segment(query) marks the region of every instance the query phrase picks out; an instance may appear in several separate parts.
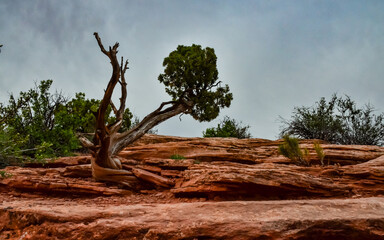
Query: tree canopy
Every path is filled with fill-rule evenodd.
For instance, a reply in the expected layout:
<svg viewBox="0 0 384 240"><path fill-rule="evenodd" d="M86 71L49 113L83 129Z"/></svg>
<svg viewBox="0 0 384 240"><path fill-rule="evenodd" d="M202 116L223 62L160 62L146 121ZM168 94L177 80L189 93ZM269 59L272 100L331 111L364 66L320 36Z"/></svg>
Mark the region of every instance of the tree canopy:
<svg viewBox="0 0 384 240"><path fill-rule="evenodd" d="M164 73L159 75L158 80L165 85L166 92L172 97L173 101L181 101L192 102L193 106L185 113L192 115L194 119L201 121L209 121L217 117L221 108L229 107L233 98L232 93L230 93L228 85L221 86L221 82L218 81L217 58L214 49L208 47L204 49L199 45L187 46L179 45L176 50L172 52L163 60Z"/></svg>

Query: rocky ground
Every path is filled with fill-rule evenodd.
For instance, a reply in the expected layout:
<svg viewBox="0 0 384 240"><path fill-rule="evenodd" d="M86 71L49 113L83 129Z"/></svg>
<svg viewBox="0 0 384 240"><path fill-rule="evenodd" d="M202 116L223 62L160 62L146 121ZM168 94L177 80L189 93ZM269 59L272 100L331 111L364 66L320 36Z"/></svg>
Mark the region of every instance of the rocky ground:
<svg viewBox="0 0 384 240"><path fill-rule="evenodd" d="M278 145L282 142L259 139L184 138L152 135L147 135L133 146L126 148L120 155L124 168L131 171L137 178L134 189L128 189L117 185L94 181L91 175L90 156L80 156L57 159L44 165L30 164L24 167L9 167L5 169L8 175L0 178L0 239L282 239L384 239L384 148L372 146L348 146L321 144L326 155L325 162L330 164L322 168L313 147L313 141L302 141L301 147L309 149L312 166L308 167L297 166L278 154ZM172 159L171 155L180 155L186 159Z"/></svg>

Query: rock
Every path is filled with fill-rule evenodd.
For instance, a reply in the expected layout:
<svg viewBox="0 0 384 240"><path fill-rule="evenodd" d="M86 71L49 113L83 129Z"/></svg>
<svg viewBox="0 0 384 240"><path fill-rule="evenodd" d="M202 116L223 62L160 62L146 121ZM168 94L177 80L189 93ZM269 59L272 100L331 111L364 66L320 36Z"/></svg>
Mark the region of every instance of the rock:
<svg viewBox="0 0 384 240"><path fill-rule="evenodd" d="M131 194L131 191L108 186L104 183L96 182L91 178L83 178L91 175L90 165L81 165L77 166L71 166L69 169L65 168L50 168L46 169L42 168L32 168L32 169L16 167L8 167L4 170L11 176L6 178L0 178L0 190L7 191L11 190L24 191L32 191L36 193L49 195L56 194L60 194L76 196L83 195L105 195L103 196L118 195Z"/></svg>
<svg viewBox="0 0 384 240"><path fill-rule="evenodd" d="M384 148L373 146L344 146L321 143L330 165L322 166L313 148L313 140L300 141L300 146L309 150L312 166L297 166L288 159L278 154L278 147L282 140L218 138L187 138L147 135L122 151L119 157L125 170L131 173L132 187L96 181L91 177L90 156L79 156L56 159L45 164L29 164L25 167L8 167L1 170L7 173L0 180L0 239L191 239L372 239L383 239L384 219L383 199L384 191ZM171 159L175 154L182 155L186 159Z"/></svg>
<svg viewBox="0 0 384 240"><path fill-rule="evenodd" d="M185 138L164 136L146 135L135 145L126 148L119 154L122 158L139 161L149 161L155 158L157 163L159 159L170 159L172 155L176 154L181 155L188 159L197 160L201 162L226 161L252 165L262 163L270 163L289 164L290 160L278 154L278 146L283 142L280 140L274 141L263 139L246 139L224 138ZM357 164L371 160L384 155L384 148L375 146L345 145L324 144L321 144L326 156L325 162L336 163L343 165ZM310 140L300 141L300 146L309 150L312 163L319 164L319 160L313 147L314 141Z"/></svg>
<svg viewBox="0 0 384 240"><path fill-rule="evenodd" d="M118 206L113 206L84 205L73 202L41 200L39 202L27 200L0 203L0 239L18 239L22 236L29 240L52 239L99 239L167 239L171 240L182 239L237 239L241 240L252 239L328 239L375 240L384 239L384 197L336 200L254 201L204 202L164 204L138 204Z"/></svg>
<svg viewBox="0 0 384 240"><path fill-rule="evenodd" d="M84 164L90 164L91 162L91 156L85 155L84 156L68 157L64 157L56 159L51 159L44 163L25 163L24 167L39 168L44 167L57 168L61 167L74 166Z"/></svg>
<svg viewBox="0 0 384 240"><path fill-rule="evenodd" d="M266 199L289 199L321 197L342 197L350 196L352 188L347 184L339 184L327 177L316 176L313 173L301 171L302 167L291 165L270 164L271 163L246 166L239 164L220 162L214 162L211 164L202 164L196 165L183 172L183 178L178 183L172 191L178 196L205 196L211 199L218 195L224 198L235 199L239 196L257 200ZM317 170L322 169L317 166Z"/></svg>
<svg viewBox="0 0 384 240"><path fill-rule="evenodd" d="M132 171L132 172L137 178L154 184L157 186L168 188L174 185L174 183L173 181L169 179L144 170L142 169L137 168L133 168Z"/></svg>
<svg viewBox="0 0 384 240"><path fill-rule="evenodd" d="M86 178L91 178L92 176L91 164L84 164L82 165L70 166L66 167L62 173L63 176L65 177L69 177Z"/></svg>
<svg viewBox="0 0 384 240"><path fill-rule="evenodd" d="M325 161L329 160L333 163L339 163L343 165L355 164L365 162L379 157L384 155L384 148L376 146L352 145L336 145L324 144L322 146L324 150L326 157Z"/></svg>

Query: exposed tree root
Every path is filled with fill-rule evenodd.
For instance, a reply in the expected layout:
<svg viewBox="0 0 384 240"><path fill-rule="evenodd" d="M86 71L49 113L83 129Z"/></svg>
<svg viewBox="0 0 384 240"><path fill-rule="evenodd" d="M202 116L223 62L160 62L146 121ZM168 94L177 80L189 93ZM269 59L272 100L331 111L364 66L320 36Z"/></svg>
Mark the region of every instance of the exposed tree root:
<svg viewBox="0 0 384 240"><path fill-rule="evenodd" d="M102 181L118 183L128 187L134 189L138 182L138 180L133 174L131 171L120 169L105 168L101 167L96 163L95 159L91 159L92 172L92 176L98 181Z"/></svg>

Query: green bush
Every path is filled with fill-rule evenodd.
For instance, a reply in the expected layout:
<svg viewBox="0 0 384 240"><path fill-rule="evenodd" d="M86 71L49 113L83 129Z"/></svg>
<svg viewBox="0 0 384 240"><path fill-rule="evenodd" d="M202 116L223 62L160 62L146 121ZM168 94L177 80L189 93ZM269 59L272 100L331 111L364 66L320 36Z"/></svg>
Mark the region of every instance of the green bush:
<svg viewBox="0 0 384 240"><path fill-rule="evenodd" d="M52 94L49 90L53 82L52 80L41 81L41 82L33 88L25 92L20 92L18 99L11 94L7 105L0 104L0 167L4 167L12 163L22 163L26 161L43 161L43 159L70 155L81 147L76 135L78 133L93 133L95 130L95 114L101 101L93 99L86 99L84 93L77 93L75 97L69 101L60 93L56 92ZM121 131L131 128L132 118L132 114L127 108L123 115L123 123ZM108 111L107 123L112 123L115 119L111 115L112 110L111 107Z"/></svg>
<svg viewBox="0 0 384 240"><path fill-rule="evenodd" d="M324 166L324 162L325 154L323 148L321 147L319 142L315 142L314 144L314 148L318 157L319 157L320 162L322 166ZM329 161L328 164L329 166Z"/></svg>
<svg viewBox="0 0 384 240"><path fill-rule="evenodd" d="M9 165L13 162L18 162L22 160L23 160L22 153L22 147L28 139L28 137L24 138L19 135L21 134L13 134L15 135L10 134L7 130L2 127L0 129L0 169L5 167Z"/></svg>
<svg viewBox="0 0 384 240"><path fill-rule="evenodd" d="M298 165L303 165L308 166L309 164L309 153L307 149L302 150L299 146L299 142L297 138L293 137L288 136L290 135L285 135L283 138L283 143L279 145L279 153L288 158L294 163Z"/></svg>
<svg viewBox="0 0 384 240"><path fill-rule="evenodd" d="M342 144L377 145L382 146L384 143L384 113L377 116L373 114L374 108L370 105L366 105L362 108L358 108L348 95L344 98L338 97L334 94L330 101L326 102L325 98L321 98L319 102L316 103L314 107L296 107L290 120L281 119L284 125L279 136L292 135L304 139L320 139L331 143Z"/></svg>
<svg viewBox="0 0 384 240"><path fill-rule="evenodd" d="M247 126L242 126L242 122L238 123L235 119L230 119L227 115L217 126L216 128L207 128L203 133L203 137L232 137L242 139L251 137L251 135L248 130L251 127Z"/></svg>
<svg viewBox="0 0 384 240"><path fill-rule="evenodd" d="M170 159L179 160L187 159L183 156L178 154L174 154L170 156Z"/></svg>
<svg viewBox="0 0 384 240"><path fill-rule="evenodd" d="M7 105L1 105L1 134L4 140L0 151L3 153L3 158L13 159L19 157L16 153L25 156L29 159L39 159L63 155L68 155L77 145L77 140L73 132L69 129L62 128L57 124L55 114L58 108L67 103L67 99L60 93L56 92L52 94L48 91L52 84L52 80L41 81L41 83L28 91L20 93L17 99L11 94Z"/></svg>
<svg viewBox="0 0 384 240"><path fill-rule="evenodd" d="M8 173L5 171L0 171L0 178L8 178L12 177L12 174Z"/></svg>

